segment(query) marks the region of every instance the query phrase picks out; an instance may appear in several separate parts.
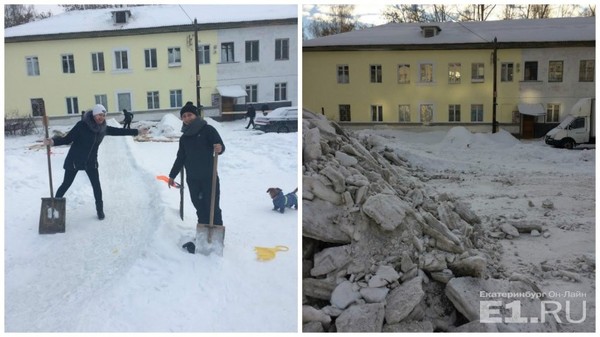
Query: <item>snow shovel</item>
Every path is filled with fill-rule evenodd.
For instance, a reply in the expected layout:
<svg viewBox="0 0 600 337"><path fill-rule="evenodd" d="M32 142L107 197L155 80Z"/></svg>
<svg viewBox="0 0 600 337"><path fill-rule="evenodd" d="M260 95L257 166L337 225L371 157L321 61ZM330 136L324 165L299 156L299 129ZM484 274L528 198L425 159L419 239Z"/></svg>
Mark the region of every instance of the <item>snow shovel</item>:
<svg viewBox="0 0 600 337"><path fill-rule="evenodd" d="M50 198L42 198L39 228L39 234L46 234L65 233L65 227L66 205L65 198L54 198L52 179L51 162L51 155L50 145L47 145L47 156L49 177L50 193ZM43 115L43 123L45 130L45 134L46 138L49 138L48 125L48 120L43 103L39 107Z"/></svg>
<svg viewBox="0 0 600 337"><path fill-rule="evenodd" d="M220 256L223 256L223 251L225 230L225 226L221 225L214 225L214 213L217 177L217 170L218 154L214 153L211 196L211 203L209 224L197 224L196 243L196 251L204 255L208 255L213 252Z"/></svg>

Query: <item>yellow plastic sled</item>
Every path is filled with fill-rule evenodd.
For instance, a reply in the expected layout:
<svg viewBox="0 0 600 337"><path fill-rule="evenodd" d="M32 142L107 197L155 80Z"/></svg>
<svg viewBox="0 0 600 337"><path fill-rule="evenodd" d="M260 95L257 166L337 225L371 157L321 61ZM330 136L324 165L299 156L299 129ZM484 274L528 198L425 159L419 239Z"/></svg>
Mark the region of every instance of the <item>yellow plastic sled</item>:
<svg viewBox="0 0 600 337"><path fill-rule="evenodd" d="M272 248L266 247L255 247L254 249L257 255L257 259L260 261L266 261L274 259L276 255L276 252L283 251L288 251L289 249L288 247L279 245Z"/></svg>

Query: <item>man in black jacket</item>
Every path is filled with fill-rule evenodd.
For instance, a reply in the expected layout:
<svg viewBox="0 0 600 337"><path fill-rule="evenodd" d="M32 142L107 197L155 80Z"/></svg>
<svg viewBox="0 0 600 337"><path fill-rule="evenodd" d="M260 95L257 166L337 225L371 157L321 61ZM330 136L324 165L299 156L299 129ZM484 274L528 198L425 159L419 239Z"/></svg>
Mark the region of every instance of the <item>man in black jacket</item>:
<svg viewBox="0 0 600 337"><path fill-rule="evenodd" d="M248 118L249 116L249 122L247 126L246 127L247 130L250 126L251 124L255 129L254 117L255 119L256 113L255 109L253 105L249 105L246 115Z"/></svg>
<svg viewBox="0 0 600 337"><path fill-rule="evenodd" d="M123 109L124 116L123 127L124 128L130 129L131 127L131 123L133 119L134 114L130 112L126 109Z"/></svg>
<svg viewBox="0 0 600 337"><path fill-rule="evenodd" d="M126 135L135 136L139 133L137 129L124 129L107 126L105 119L106 113L105 107L98 103L92 110L88 110L81 121L77 122L75 126L63 137L56 137L44 140L45 145L55 146L71 144L63 166L65 170L64 180L56 192L56 198L62 198L73 182L79 170L84 170L88 176L92 186L96 205L97 215L100 220L104 219L102 191L99 178L97 157L99 146L105 135L112 136L122 136Z"/></svg>
<svg viewBox="0 0 600 337"><path fill-rule="evenodd" d="M218 131L198 115L198 111L192 102L188 102L180 111L180 115L183 122L182 133L179 142L179 146L176 158L169 175L169 186L174 184L175 179L184 166L188 174L186 178L191 200L196 210L198 223L208 224L210 220L211 193L214 156L222 154L226 150ZM214 214L214 225L223 225L222 214L219 204L220 194L220 183L217 175Z"/></svg>

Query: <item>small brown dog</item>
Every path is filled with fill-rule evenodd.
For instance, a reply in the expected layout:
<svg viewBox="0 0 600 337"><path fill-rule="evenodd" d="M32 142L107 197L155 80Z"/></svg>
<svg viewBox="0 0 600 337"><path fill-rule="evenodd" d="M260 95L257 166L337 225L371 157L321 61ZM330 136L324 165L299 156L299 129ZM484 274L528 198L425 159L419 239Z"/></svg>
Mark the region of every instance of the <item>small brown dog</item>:
<svg viewBox="0 0 600 337"><path fill-rule="evenodd" d="M296 193L299 189L297 188L292 192L284 195L282 190L279 188L270 188L266 190L270 195L273 201L274 208L273 209L274 211L278 211L283 214L286 207L298 209L298 202Z"/></svg>

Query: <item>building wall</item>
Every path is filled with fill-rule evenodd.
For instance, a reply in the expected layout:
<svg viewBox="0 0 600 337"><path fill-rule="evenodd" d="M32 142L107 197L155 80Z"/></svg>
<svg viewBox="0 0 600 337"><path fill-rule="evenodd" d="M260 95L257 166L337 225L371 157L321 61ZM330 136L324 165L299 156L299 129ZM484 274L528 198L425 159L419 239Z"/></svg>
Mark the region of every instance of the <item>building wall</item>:
<svg viewBox="0 0 600 337"><path fill-rule="evenodd" d="M298 62L297 58L298 50L297 25L276 25L262 28L252 27L243 30L229 29L219 31L218 36L220 43L227 42L234 42L235 63L218 63L218 80L221 85L241 85L244 90L246 85L258 85L258 102L274 102L274 83L287 83L287 96L292 105L298 105ZM275 60L275 39L289 39L289 60ZM245 62L245 42L259 40L259 62ZM244 103L245 99L241 98L239 103ZM220 62L220 44L218 50Z"/></svg>
<svg viewBox="0 0 600 337"><path fill-rule="evenodd" d="M78 97L78 111L89 109L95 104L95 95L103 94L107 96L107 111L120 112L117 100L118 93L131 93L131 110L135 112L179 110L170 106L170 90L181 89L183 105L186 101L196 102L196 78L193 31L174 33L142 34L127 36L85 38L45 41L5 43L5 113L8 117L19 115L23 116L32 114L31 99L40 98L44 100L48 116L68 116L66 97ZM272 101L274 82L288 82L287 98L297 105L297 69L297 25L268 26L204 31L199 32L199 44L211 44L210 64L200 64L200 102L208 109L212 109L212 95L216 93L216 85L241 84L259 84L259 101ZM244 62L244 41L260 39L260 61L256 65ZM220 42L234 40L236 45L236 64L220 64ZM290 38L289 61L274 61L275 38ZM114 64L114 50L128 50L129 71L116 71ZM145 69L144 49L156 48L158 65L156 69ZM75 63L75 73L63 74L61 58L62 54L73 54ZM105 72L93 72L91 53L104 52ZM168 47L180 47L182 63L178 66L168 66ZM38 56L40 76L28 76L26 62L27 56ZM147 91L159 91L160 109L148 110Z"/></svg>
<svg viewBox="0 0 600 337"><path fill-rule="evenodd" d="M560 121L570 112L572 107L580 98L591 97L595 97L595 81L591 82L579 82L579 69L581 60L595 60L595 48L591 47L574 47L570 48L560 48L526 49L522 50L522 61L538 61L538 81L523 81L523 72L521 72L519 94L520 92L520 100L527 103L541 103L545 106L550 103L560 105ZM549 82L548 75L549 61L563 61L563 82Z"/></svg>
<svg viewBox="0 0 600 337"><path fill-rule="evenodd" d="M108 103L106 107L109 112L118 112L117 93L131 93L131 111L147 111L148 107L146 95L148 91L159 91L160 109L170 109L170 90L181 88L184 102L189 99L195 102L195 71L193 46L186 46L188 34L184 33L159 34L46 41L5 44L5 60L6 78L11 79L5 89L6 96L5 107L7 113L31 114L31 98L44 98L48 116L67 116L66 97L78 97L79 110L90 109L95 103L94 95L103 94L107 96ZM114 50L128 50L129 69L124 71L115 70ZM25 57L37 55L39 62L40 76L27 76ZM144 49L155 48L157 52L157 69L145 69ZM168 47L179 47L181 51L181 66L169 67L167 52ZM75 73L63 74L61 58L63 54L73 54L75 63ZM92 72L92 53L104 52L105 72ZM216 78L216 63L201 66L201 72L207 80L214 83ZM206 40L216 40L216 32L202 32L201 37ZM200 93L209 102L210 93Z"/></svg>
<svg viewBox="0 0 600 337"><path fill-rule="evenodd" d="M421 104L433 104L434 112L431 123L458 123L449 121L448 108L449 104L461 104L460 122L474 125L491 123L493 111L493 61L491 49L481 50L455 50L377 51L303 51L303 107L312 111L325 114L330 119L339 121L339 104L351 105L351 123L372 123L370 105L379 105L383 106L383 123L398 123L398 104L410 104L411 114L409 124L422 122L418 109ZM518 124L518 103L564 103L566 113L579 98L594 96L594 82L578 82L579 60L594 59L594 48L572 47L571 48L499 49L497 55L497 97L496 120L502 124ZM564 79L562 83L548 83L548 60L564 60ZM537 60L539 64L538 82L523 82L524 61ZM434 67L434 80L430 83L423 83L418 81L418 69L420 63L432 63ZM461 63L461 84L448 84L448 63ZM410 84L399 84L396 73L397 64L410 64ZM484 63L484 82L476 83L471 81L471 63ZM337 83L337 65L349 65L351 83L345 84ZM370 83L370 68L371 64L382 64L383 83ZM501 80L501 63L514 63L513 80L505 82ZM484 117L482 122L471 122L471 104L483 104Z"/></svg>

